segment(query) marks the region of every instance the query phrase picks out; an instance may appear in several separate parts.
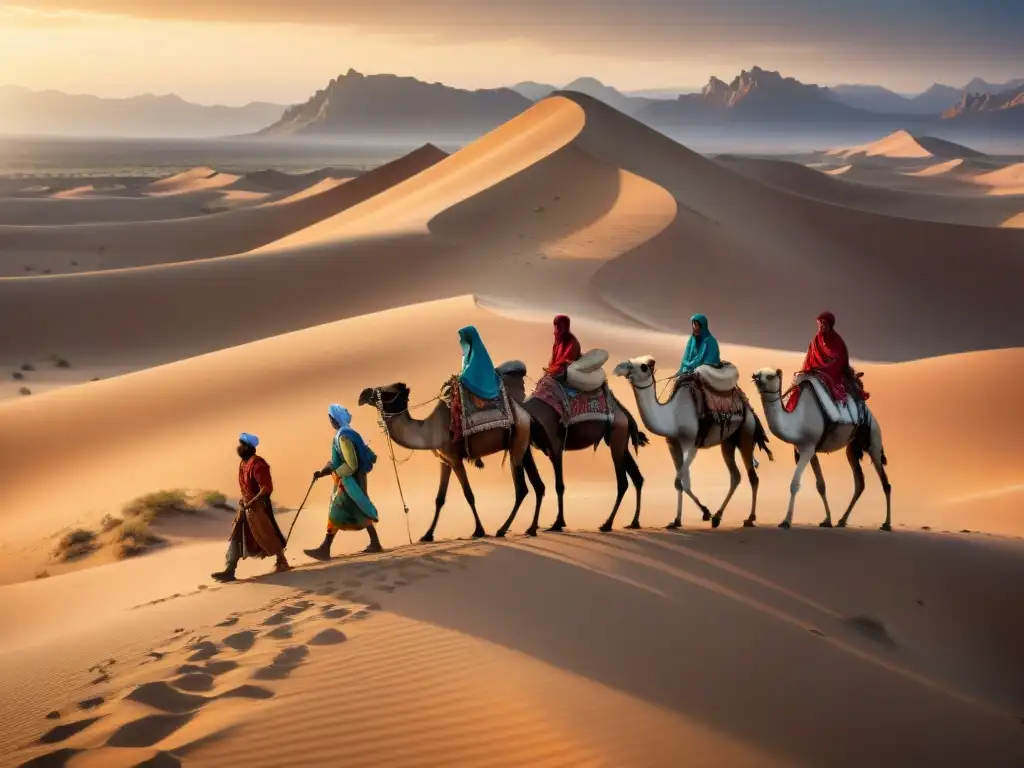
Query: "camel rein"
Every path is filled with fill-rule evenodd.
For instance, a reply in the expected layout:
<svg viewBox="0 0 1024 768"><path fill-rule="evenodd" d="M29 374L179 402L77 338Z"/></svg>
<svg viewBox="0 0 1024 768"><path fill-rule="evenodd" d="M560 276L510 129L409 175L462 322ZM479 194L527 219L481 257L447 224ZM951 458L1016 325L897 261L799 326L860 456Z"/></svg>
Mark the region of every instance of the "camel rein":
<svg viewBox="0 0 1024 768"><path fill-rule="evenodd" d="M407 535L410 545L412 544L410 524L409 523L409 510L405 500L397 468L398 464L396 460L390 435L387 424L387 419L383 409L383 405L380 390L375 390L376 400L376 406L379 418L379 424L383 429L396 478L397 485L403 507L407 529Z"/></svg>

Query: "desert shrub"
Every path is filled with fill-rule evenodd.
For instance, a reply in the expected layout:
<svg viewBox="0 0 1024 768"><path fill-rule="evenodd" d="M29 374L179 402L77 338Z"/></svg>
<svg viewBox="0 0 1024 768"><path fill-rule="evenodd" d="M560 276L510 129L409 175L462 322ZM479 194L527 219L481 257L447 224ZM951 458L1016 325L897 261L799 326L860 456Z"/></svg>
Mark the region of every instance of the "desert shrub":
<svg viewBox="0 0 1024 768"><path fill-rule="evenodd" d="M149 523L139 516L138 518L125 522L117 532L114 543L114 554L119 559L123 559L141 554L155 546L165 543L163 538L152 533L149 528Z"/></svg>
<svg viewBox="0 0 1024 768"><path fill-rule="evenodd" d="M218 491L204 491L201 495L201 500L204 507L212 509L217 508L229 509L226 496Z"/></svg>
<svg viewBox="0 0 1024 768"><path fill-rule="evenodd" d="M102 532L109 532L123 524L123 520L121 518L115 517L107 513L102 519L100 524Z"/></svg>
<svg viewBox="0 0 1024 768"><path fill-rule="evenodd" d="M187 494L181 490L176 489L155 492L141 496L126 504L122 511L126 520L140 518L149 522L163 515L194 511L188 502Z"/></svg>
<svg viewBox="0 0 1024 768"><path fill-rule="evenodd" d="M63 535L52 553L53 559L62 562L74 560L91 553L97 548L96 535L93 531L83 529L75 529Z"/></svg>

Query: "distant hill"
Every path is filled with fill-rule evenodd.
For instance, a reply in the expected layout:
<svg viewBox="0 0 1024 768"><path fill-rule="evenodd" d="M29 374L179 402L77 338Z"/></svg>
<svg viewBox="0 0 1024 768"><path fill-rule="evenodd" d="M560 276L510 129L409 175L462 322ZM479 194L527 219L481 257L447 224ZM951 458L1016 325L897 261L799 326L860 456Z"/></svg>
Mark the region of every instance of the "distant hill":
<svg viewBox="0 0 1024 768"><path fill-rule="evenodd" d="M605 103L629 115L635 115L647 105L657 99L636 95L627 95L593 77L580 77L560 87L529 81L519 83L512 87L516 92L534 101L542 99L557 91L570 91L582 93Z"/></svg>
<svg viewBox="0 0 1024 768"><path fill-rule="evenodd" d="M556 86L532 81L523 81L510 88L533 102L545 98L555 91L559 90Z"/></svg>
<svg viewBox="0 0 1024 768"><path fill-rule="evenodd" d="M1024 128L1024 83L1014 88L994 94L981 93L965 94L957 104L942 115L944 120L977 123L984 123L992 125L1018 125Z"/></svg>
<svg viewBox="0 0 1024 768"><path fill-rule="evenodd" d="M875 112L893 114L938 115L952 108L967 94L994 94L1024 85L1024 78L1013 80L1000 84L993 84L976 77L961 88L940 84L934 84L925 91L916 95L901 95L881 86L873 85L839 85L828 88L836 99L850 106Z"/></svg>
<svg viewBox="0 0 1024 768"><path fill-rule="evenodd" d="M653 100L637 113L640 118L653 124L677 124L694 122L745 121L781 122L831 122L864 120L873 118L871 113L847 105L834 98L827 88L807 84L755 66L750 70L744 70L729 84L713 76L699 93L681 95L673 101Z"/></svg>
<svg viewBox="0 0 1024 768"><path fill-rule="evenodd" d="M190 103L175 95L145 95L120 99L103 98L89 95L74 95L52 90L38 91L12 86L0 86L0 134L51 135L82 137L158 137L167 138L190 137L212 137L250 133L278 119L286 109L284 105L256 102L240 107L207 106Z"/></svg>
<svg viewBox="0 0 1024 768"><path fill-rule="evenodd" d="M469 135L488 131L513 117L532 105L532 101L510 88L475 90L465 90L390 74L365 75L350 69L348 73L333 80L304 103L288 109L278 121L258 133L264 136L360 135L386 132L395 135Z"/></svg>
<svg viewBox="0 0 1024 768"><path fill-rule="evenodd" d="M986 157L982 153L960 144L929 136L915 135L901 129L879 140L860 146L831 149L826 154L848 158L859 156L870 157L880 157L898 159L976 159Z"/></svg>

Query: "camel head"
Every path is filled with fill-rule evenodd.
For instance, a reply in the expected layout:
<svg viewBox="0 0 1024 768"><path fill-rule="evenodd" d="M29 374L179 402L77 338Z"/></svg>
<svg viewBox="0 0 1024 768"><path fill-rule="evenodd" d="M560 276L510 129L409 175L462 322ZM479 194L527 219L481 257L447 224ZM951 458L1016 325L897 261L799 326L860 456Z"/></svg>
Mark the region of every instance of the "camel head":
<svg viewBox="0 0 1024 768"><path fill-rule="evenodd" d="M782 390L782 380L783 374L781 369L762 368L756 371L752 375L752 379L760 394L779 394Z"/></svg>
<svg viewBox="0 0 1024 768"><path fill-rule="evenodd" d="M377 404L378 393L385 414L392 416L405 412L408 408L410 389L406 384L399 382L387 386L367 388L361 392L358 402L360 406L370 406L376 408Z"/></svg>
<svg viewBox="0 0 1024 768"><path fill-rule="evenodd" d="M613 374L625 378L633 387L646 388L654 383L655 359L648 355L638 357L631 360L621 362L614 369Z"/></svg>

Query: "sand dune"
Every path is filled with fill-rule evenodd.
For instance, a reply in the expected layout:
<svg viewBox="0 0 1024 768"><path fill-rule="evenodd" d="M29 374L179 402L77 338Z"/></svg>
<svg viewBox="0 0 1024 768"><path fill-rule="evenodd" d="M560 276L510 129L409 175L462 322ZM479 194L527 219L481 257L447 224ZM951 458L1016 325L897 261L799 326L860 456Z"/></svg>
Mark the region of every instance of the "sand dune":
<svg viewBox="0 0 1024 768"><path fill-rule="evenodd" d="M913 135L905 130L900 130L874 142L859 146L827 150L827 154L848 158L859 156L908 159L939 158L943 159L984 157L984 154L959 144L934 137Z"/></svg>
<svg viewBox="0 0 1024 768"><path fill-rule="evenodd" d="M52 227L0 227L0 267L6 275L24 275L24 265L31 266L34 273L48 268L54 273L87 270L102 270L203 259L247 251L350 207L417 173L446 155L430 145L365 174L342 186L322 188L320 193L240 210L185 219Z"/></svg>
<svg viewBox="0 0 1024 768"><path fill-rule="evenodd" d="M847 176L823 173L800 164L786 161L732 156L719 156L715 158L730 169L773 186L804 196L846 207L888 215L919 220L992 227L1011 226L1007 223L1024 210L1024 199L955 196L918 193L846 181ZM936 165L915 174L922 176L932 176L947 172L962 160L954 160L941 165L950 167L939 171Z"/></svg>
<svg viewBox="0 0 1024 768"><path fill-rule="evenodd" d="M923 197L871 189L789 164L701 157L592 99L553 97L451 156L430 147L345 183L328 174L261 206L177 222L0 229L4 252L110 248L89 274L0 279L0 325L18 330L3 337L0 364L23 377L1 387L0 442L5 481L0 517L0 617L0 764L87 765L317 765L675 765L717 766L923 764L1015 766L1024 761L1021 583L1024 545L1021 514L1024 416L986 401L1024 376L1024 349L965 352L1021 344L1022 232L924 220ZM551 348L550 314L567 311L584 346L608 349L612 363L646 353L656 357L659 380L676 369L686 337L690 313L705 311L757 412L764 413L748 374L762 365L794 370L822 305L834 309L855 357L868 360L966 352L893 365L859 361L882 430L894 494L894 533L877 533L885 502L872 469L849 530L818 530L823 506L808 472L796 508L797 529L780 531L792 473L792 450L773 436L774 463L761 456L757 530L737 528L752 502L744 481L715 532L686 500L683 530L523 536L535 499L529 497L507 540L405 546L432 518L439 471L433 454L396 449L402 496L372 409L355 405L362 388L401 380L411 386L414 416L429 414L440 385L459 366L458 327L476 324L495 360L522 358L535 379ZM120 562L107 551L58 567L49 558L57 537L77 527L92 529L139 494L175 488L236 493L236 434L256 432L274 474L274 496L296 571L220 588L207 575L221 566L230 511L173 516L155 523L168 545ZM300 518L293 513L331 449L326 407L346 403L381 460L370 481L386 552L313 565L300 552L323 536L329 485L315 485ZM595 528L614 503L612 463L605 447L566 456L566 515L574 530ZM644 527L662 527L675 513L674 467L662 439L640 451ZM497 455L469 475L483 523L493 533L513 503L509 471ZM719 450L709 450L693 463L693 492L714 509L725 496L728 476ZM453 482L435 535L454 540L473 530L467 505ZM832 512L844 510L854 483L843 455L822 459ZM555 515L550 463L538 456L547 490L541 522ZM361 550L363 534L340 534L335 555ZM618 377L610 383L622 403L637 413L633 392ZM627 524L637 498L630 488L615 527ZM243 179L214 192L261 195ZM268 563L244 561L240 576L264 574ZM978 200L971 216L1014 201ZM51 391L13 398L20 385ZM338 712L371 713L356 725Z"/></svg>
<svg viewBox="0 0 1024 768"><path fill-rule="evenodd" d="M996 195L1024 195L1024 163L1018 163L975 177L975 182L989 188L989 194Z"/></svg>
<svg viewBox="0 0 1024 768"><path fill-rule="evenodd" d="M911 175L921 177L929 177L936 176L948 173L962 166L964 162L963 158L955 158L950 160L933 164L916 171L908 171L906 175Z"/></svg>
<svg viewBox="0 0 1024 768"><path fill-rule="evenodd" d="M240 181L242 177L238 175L219 172L211 168L203 167L192 169L149 184L146 188L146 193L153 196L187 194L202 190L216 189L230 186Z"/></svg>

